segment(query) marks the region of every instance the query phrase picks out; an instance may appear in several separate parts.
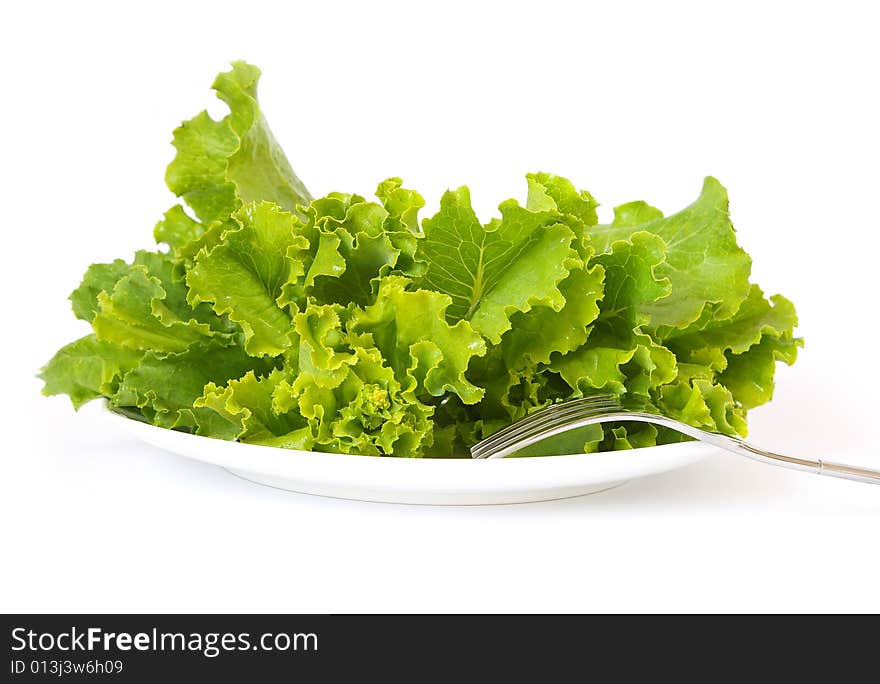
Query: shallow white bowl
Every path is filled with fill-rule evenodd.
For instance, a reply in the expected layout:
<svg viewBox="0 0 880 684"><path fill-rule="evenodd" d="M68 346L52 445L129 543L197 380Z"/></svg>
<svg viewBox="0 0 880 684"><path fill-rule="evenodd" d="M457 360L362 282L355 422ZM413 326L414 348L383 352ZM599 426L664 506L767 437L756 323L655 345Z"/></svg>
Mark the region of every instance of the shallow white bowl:
<svg viewBox="0 0 880 684"><path fill-rule="evenodd" d="M290 450L213 439L152 426L112 412L104 406L106 419L144 442L172 453L219 466L240 477L258 483L297 492L342 498L395 503L461 505L519 503L574 497L608 489L632 479L667 471L696 462L713 452L716 448L697 442L691 442L607 453L483 460L385 458Z"/></svg>

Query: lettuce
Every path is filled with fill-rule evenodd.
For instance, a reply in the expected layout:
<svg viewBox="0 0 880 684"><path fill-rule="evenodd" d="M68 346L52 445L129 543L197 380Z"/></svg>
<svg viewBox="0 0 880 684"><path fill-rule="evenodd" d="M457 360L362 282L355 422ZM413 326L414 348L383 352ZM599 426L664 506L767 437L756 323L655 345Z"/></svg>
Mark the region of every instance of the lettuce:
<svg viewBox="0 0 880 684"><path fill-rule="evenodd" d="M611 224L599 225L594 198L563 178L545 173L528 174L525 204L510 199L499 204L499 216L485 223L476 216L466 186L444 193L437 214L419 221L424 199L396 177L380 182L374 200L338 192L313 200L275 140L256 100L259 70L240 61L213 83L230 112L219 122L203 112L174 131L175 156L166 173L166 183L179 200L155 226L155 239L166 247L89 268L70 298L74 314L91 325L92 333L63 347L41 371L45 395L67 394L75 407L103 396L113 408L158 426L212 437L296 449L400 457L461 457L475 441L548 404L600 392L621 395L699 427L745 436L747 411L771 400L776 362L794 363L802 341L792 333L797 322L794 306L780 294L768 298L750 279L751 259L737 243L724 187L709 177L694 204L669 216L640 200L617 207ZM681 435L649 425L625 424L586 427L531 446L523 455L638 448L682 439Z"/></svg>

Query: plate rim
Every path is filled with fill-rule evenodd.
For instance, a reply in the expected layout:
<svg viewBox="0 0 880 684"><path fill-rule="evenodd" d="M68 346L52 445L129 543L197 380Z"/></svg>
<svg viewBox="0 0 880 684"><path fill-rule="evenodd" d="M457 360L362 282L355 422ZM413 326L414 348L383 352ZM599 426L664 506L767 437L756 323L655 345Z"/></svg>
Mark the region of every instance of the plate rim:
<svg viewBox="0 0 880 684"><path fill-rule="evenodd" d="M618 451L495 459L439 458L397 458L296 450L231 441L162 428L112 411L105 400L100 415L115 428L152 447L200 462L217 466L247 480L290 491L345 499L404 504L453 505L510 504L566 498L607 490L610 485L678 469L702 460L719 449L706 443L695 441Z"/></svg>
<svg viewBox="0 0 880 684"><path fill-rule="evenodd" d="M418 463L425 467L459 468L466 463L497 464L492 467L527 467L522 465L512 466L508 464L558 463L567 462L578 457L589 456L592 462L612 456L615 461L641 458L646 455L685 450L713 452L718 448L699 441L682 442L623 450L587 453L493 459L443 458L413 458L364 455L289 449L281 447L254 444L194 434L154 425L150 423L133 419L113 410L105 398L101 403L102 413L116 424L124 426L129 432L158 436L165 442L175 440L203 445L210 444L219 449L235 448L245 452L281 455L303 459L333 460L344 459L358 465L365 463L388 464Z"/></svg>

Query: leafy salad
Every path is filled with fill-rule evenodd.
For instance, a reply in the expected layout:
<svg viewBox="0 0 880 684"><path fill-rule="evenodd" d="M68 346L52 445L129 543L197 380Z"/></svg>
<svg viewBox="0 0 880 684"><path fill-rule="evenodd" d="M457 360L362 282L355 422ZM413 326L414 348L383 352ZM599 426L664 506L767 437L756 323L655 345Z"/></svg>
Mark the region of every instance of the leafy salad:
<svg viewBox="0 0 880 684"><path fill-rule="evenodd" d="M255 99L259 69L238 61L212 85L230 112L219 122L203 112L174 131L175 157L167 169L166 182L179 200L155 227L155 239L167 247L136 253L131 261L93 264L70 297L74 314L90 324L93 332L61 348L41 371L45 395L68 394L75 407L104 396L113 408L155 425L222 439L305 450L405 457L462 457L477 440L550 403L601 392L636 397L667 415L710 430L746 435L746 411L771 399L776 361L794 362L801 340L792 336L797 317L793 305L779 294L768 298L750 279L751 259L736 243L725 190L715 178L707 178L695 203L669 216L640 200L616 207L612 223L599 225L594 198L565 179L548 173L528 174L525 204L507 199L487 224L475 215L466 186L444 193L437 214L419 221L423 198L394 177L380 182L373 199L337 192L313 200L274 138ZM684 439L681 435L645 424L593 425L530 448L533 455L642 447Z"/></svg>

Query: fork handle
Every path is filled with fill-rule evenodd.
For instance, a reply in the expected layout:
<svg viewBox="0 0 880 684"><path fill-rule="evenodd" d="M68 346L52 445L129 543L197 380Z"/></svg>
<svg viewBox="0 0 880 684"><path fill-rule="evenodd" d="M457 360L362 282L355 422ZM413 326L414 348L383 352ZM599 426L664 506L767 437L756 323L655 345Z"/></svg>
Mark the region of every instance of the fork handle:
<svg viewBox="0 0 880 684"><path fill-rule="evenodd" d="M827 475L843 479L852 480L874 484L880 484L880 471L839 463L819 461L820 467L818 474Z"/></svg>
<svg viewBox="0 0 880 684"><path fill-rule="evenodd" d="M805 459L782 455L756 447L740 439L719 433L709 432L661 415L634 411L614 411L577 419L527 436L513 444L489 454L489 458L502 457L554 435L588 425L613 421L618 422L642 422L665 426L698 440L711 444L717 447L767 464L811 473L867 483L880 485L880 471L866 468L814 459Z"/></svg>
<svg viewBox="0 0 880 684"><path fill-rule="evenodd" d="M858 481L873 484L880 484L880 471L846 464L842 464L818 459L802 459L786 456L759 448L735 438L728 438L731 440L725 444L720 441L712 443L728 450L767 464L850 480Z"/></svg>
<svg viewBox="0 0 880 684"><path fill-rule="evenodd" d="M618 420L644 422L664 425L695 438L721 448L767 464L827 476L873 484L880 484L880 471L846 464L842 464L816 459L805 459L787 456L759 448L740 439L699 429L658 415L634 412L619 413Z"/></svg>

